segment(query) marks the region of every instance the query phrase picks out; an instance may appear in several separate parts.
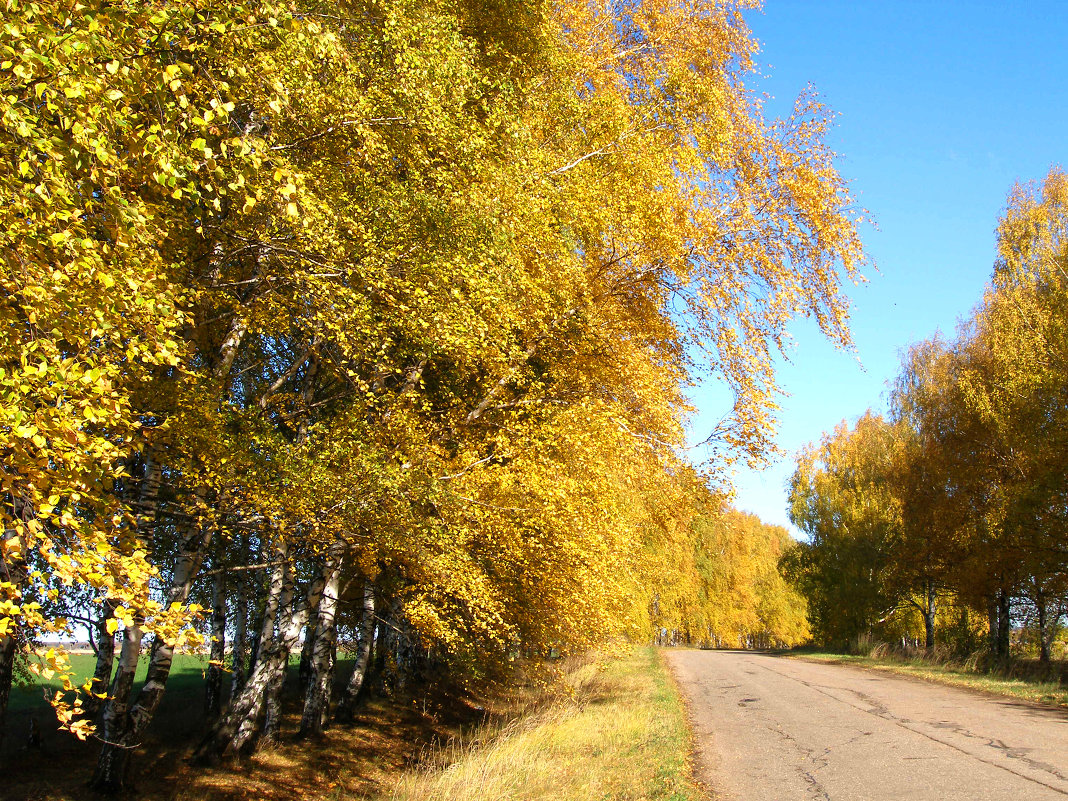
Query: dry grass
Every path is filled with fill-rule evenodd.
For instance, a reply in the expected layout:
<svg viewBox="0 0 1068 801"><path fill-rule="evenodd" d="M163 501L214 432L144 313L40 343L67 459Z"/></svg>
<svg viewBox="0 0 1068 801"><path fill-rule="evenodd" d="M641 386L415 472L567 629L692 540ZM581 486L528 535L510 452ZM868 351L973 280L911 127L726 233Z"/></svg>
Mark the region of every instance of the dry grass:
<svg viewBox="0 0 1068 801"><path fill-rule="evenodd" d="M564 676L564 692L522 713L505 725L488 725L465 740L456 740L426 755L423 766L404 774L389 797L391 801L506 801L614 799L637 799L682 801L701 797L689 778L689 737L680 703L655 651L643 647L620 659L571 665Z"/></svg>

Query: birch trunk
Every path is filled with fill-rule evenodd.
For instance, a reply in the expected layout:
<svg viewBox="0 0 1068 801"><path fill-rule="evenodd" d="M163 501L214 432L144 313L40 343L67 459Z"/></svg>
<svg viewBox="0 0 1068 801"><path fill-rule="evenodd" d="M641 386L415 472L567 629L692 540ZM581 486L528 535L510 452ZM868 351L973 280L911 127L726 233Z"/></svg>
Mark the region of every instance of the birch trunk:
<svg viewBox="0 0 1068 801"><path fill-rule="evenodd" d="M935 586L933 582L927 581L925 587L925 607L923 611L925 630L925 649L930 650L935 646L935 637L934 630L936 611L936 597Z"/></svg>
<svg viewBox="0 0 1068 801"><path fill-rule="evenodd" d="M987 600L988 632L988 642L990 658L992 662L997 660L998 656L998 605L996 596L990 596Z"/></svg>
<svg viewBox="0 0 1068 801"><path fill-rule="evenodd" d="M1051 655L1052 627L1049 623L1047 598L1044 592L1037 590L1035 596L1035 601L1038 617L1038 631L1040 647L1040 663L1049 666Z"/></svg>
<svg viewBox="0 0 1068 801"><path fill-rule="evenodd" d="M319 360L313 352L309 357L307 369L303 381L303 396L306 408L309 407L313 399L315 389L318 376L319 364ZM304 414L299 418L297 436L298 442L302 442L307 438L309 422L308 415Z"/></svg>
<svg viewBox="0 0 1068 801"><path fill-rule="evenodd" d="M224 381L228 380L232 367L240 346L248 330L248 321L243 317L238 315L233 318L229 331L219 350L218 361L215 367L215 375Z"/></svg>
<svg viewBox="0 0 1068 801"><path fill-rule="evenodd" d="M287 573L288 580L283 589L279 604L278 634L270 640L270 648L260 651L268 673L262 698L263 715L264 721L260 739L262 745L277 742L280 736L282 712L281 707L281 694L284 687L290 654L297 641L301 629L306 627L307 615L300 615L295 603L296 593L295 584L291 573ZM255 723L259 716L258 706L255 713L244 720L231 744L231 750L236 753L248 748L256 734ZM281 615L289 615L288 627Z"/></svg>
<svg viewBox="0 0 1068 801"><path fill-rule="evenodd" d="M321 734L328 714L335 667L336 619L342 560L336 551L327 560L323 570L324 590L319 603L315 631L314 644L311 651L307 685L300 729L300 736L313 736Z"/></svg>
<svg viewBox="0 0 1068 801"><path fill-rule="evenodd" d="M139 623L135 621L135 625L125 628L118 666L109 689L109 699L105 705L101 723L101 737L104 743L90 785L92 789L113 795L123 789L127 765L128 749L122 741L122 735L127 723L127 708L139 659L143 633Z"/></svg>
<svg viewBox="0 0 1068 801"><path fill-rule="evenodd" d="M226 642L225 641L227 608L225 594L225 573L217 572L213 578L210 660L205 686L205 711L208 718L216 718L221 711L222 705L223 675Z"/></svg>
<svg viewBox="0 0 1068 801"><path fill-rule="evenodd" d="M308 610L319 601L324 585L321 576L316 578L302 597L296 597L292 575L287 562L278 566L272 574L271 589L265 613L256 663L240 693L232 700L228 709L211 729L195 752L194 758L201 762L212 762L226 755L239 754L249 745L255 734L259 717L268 706L277 711L277 698L284 678L289 656L307 622ZM278 719L276 714L267 724L275 725ZM284 557L285 549L283 545L279 550Z"/></svg>
<svg viewBox="0 0 1068 801"><path fill-rule="evenodd" d="M162 480L162 467L156 458L152 449L148 448L137 458L139 476L137 486L136 498L132 501L131 506L136 518L137 535L144 537L150 534L155 524L159 502L159 497Z"/></svg>
<svg viewBox="0 0 1068 801"><path fill-rule="evenodd" d="M278 743L281 735L282 714L281 697L285 682L288 665L288 651L284 659L272 673L266 685L263 698L263 726L256 743L256 747ZM248 748L247 744L252 742L255 735L254 728L251 734L238 738L237 744L233 750Z"/></svg>
<svg viewBox="0 0 1068 801"><path fill-rule="evenodd" d="M277 739L281 720L280 696L284 683L290 655L307 620L308 603L286 604L287 618L280 624L278 634L261 647L256 668L241 695L242 699L253 696L247 703L247 710L234 735L225 746L222 753L239 753L250 744L256 732L256 722L262 710L265 714L263 740L269 742ZM322 586L317 581L309 590L309 600L322 591Z"/></svg>
<svg viewBox="0 0 1068 801"><path fill-rule="evenodd" d="M998 597L997 610L998 616L997 639L997 655L999 660L1004 661L1008 659L1010 651L1010 597L1007 591L1001 590Z"/></svg>
<svg viewBox="0 0 1068 801"><path fill-rule="evenodd" d="M134 619L134 625L125 627L119 663L110 687L101 718L102 740L103 744L90 785L95 790L108 794L119 793L125 786L129 752L134 741L130 729L130 702L134 677L140 657L140 652L143 636L143 618ZM152 448L148 447L136 458L137 470L136 498L130 505L135 514L137 536L147 540L155 526L162 480L162 468Z"/></svg>
<svg viewBox="0 0 1068 801"><path fill-rule="evenodd" d="M403 602L398 599L391 603L384 616L379 619L378 635L375 648L376 653L374 687L379 692L389 695L403 692L409 683L414 678L418 660L414 647L416 639L403 612Z"/></svg>
<svg viewBox="0 0 1068 801"><path fill-rule="evenodd" d="M235 605L234 638L232 648L231 667L232 673L230 698L236 697L242 688L247 674L246 670L247 626L248 607L245 581L241 579L238 583Z"/></svg>
<svg viewBox="0 0 1068 801"><path fill-rule="evenodd" d="M126 765L130 751L137 747L163 696L173 660L174 644L166 641L157 634L154 638L145 682L128 711L125 700L129 695L131 686L125 686L125 695L119 697L114 691L105 711L105 721L111 718L111 726L105 726L104 742L98 759L97 770L92 783L95 789L112 793L124 789ZM204 551L211 538L210 529L190 531L184 538L167 593L167 605L185 603L202 561ZM132 673L128 681L132 686ZM138 649L141 643L138 634ZM136 669L136 658L132 663Z"/></svg>
<svg viewBox="0 0 1068 801"><path fill-rule="evenodd" d="M335 718L342 722L351 722L355 711L357 699L364 683L370 661L375 625L375 607L374 584L371 580L366 580L364 586L363 609L357 654L353 669L335 713Z"/></svg>
<svg viewBox="0 0 1068 801"><path fill-rule="evenodd" d="M308 621L302 646L298 670L298 683L301 693L306 693L311 676L312 668L312 659L316 641L319 635L318 626L319 611L318 606L309 610Z"/></svg>
<svg viewBox="0 0 1068 801"><path fill-rule="evenodd" d="M250 738L262 709L269 685L273 678L272 655L277 646L276 627L279 617L292 596L292 586L287 558L289 548L284 541L278 545L277 556L278 564L272 572L259 633L256 643L254 660L249 670L248 679L239 696L231 699L230 707L216 734L218 741L215 745L216 753L205 755L209 757L221 756L237 738L242 744Z"/></svg>
<svg viewBox="0 0 1068 801"><path fill-rule="evenodd" d="M90 683L90 690L83 704L84 715L88 718L95 718L103 706L103 699L98 696L106 694L109 681L114 667L115 645L115 635L107 629L107 624L113 617L117 603L111 599L106 599L102 607L102 616L95 622L96 634L96 663L93 677Z"/></svg>

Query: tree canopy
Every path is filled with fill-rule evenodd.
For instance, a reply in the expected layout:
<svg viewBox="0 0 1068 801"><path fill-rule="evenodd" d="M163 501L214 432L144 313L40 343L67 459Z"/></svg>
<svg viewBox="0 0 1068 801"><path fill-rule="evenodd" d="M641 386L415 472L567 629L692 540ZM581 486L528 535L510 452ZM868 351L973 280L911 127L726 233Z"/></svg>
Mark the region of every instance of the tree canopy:
<svg viewBox="0 0 1068 801"><path fill-rule="evenodd" d="M0 154L3 158L0 405L3 547L0 685L5 699L14 656L39 637L85 623L98 645L98 676L55 697L60 716L81 737L97 726L104 744L94 785L115 790L125 758L159 705L175 648L202 642L233 672L230 697L198 752L204 760L245 747L262 720L264 742L277 735L277 694L290 651L304 641L307 695L304 725L313 732L325 725L338 627L350 623L391 660L378 679L401 684L431 662L464 679L502 670L518 656L586 646L615 635L647 636L655 590L679 574L714 607L721 593L756 593L764 606L757 619L705 625L723 639L761 632L786 642L802 635L767 564L735 550L786 548L785 536L736 517L754 541L699 521L710 505L703 481L680 456L687 387L704 376L727 383L736 401L709 439L717 453L706 469L766 454L776 406L773 361L791 317L809 314L835 343L848 344L842 280L855 280L864 261L853 203L824 140L831 116L813 93L800 97L790 118L768 121L747 81L755 48L737 3L291 2L7 2L0 44ZM132 679L147 636L149 681L135 694ZM671 549L688 557L676 566L657 557ZM724 563L752 573L726 577Z"/></svg>

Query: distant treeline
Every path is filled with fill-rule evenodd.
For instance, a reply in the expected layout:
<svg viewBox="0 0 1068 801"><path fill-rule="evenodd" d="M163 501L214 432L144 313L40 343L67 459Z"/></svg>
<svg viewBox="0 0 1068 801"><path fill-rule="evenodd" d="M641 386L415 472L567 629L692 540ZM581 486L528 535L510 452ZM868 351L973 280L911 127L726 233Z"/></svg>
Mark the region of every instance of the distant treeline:
<svg viewBox="0 0 1068 801"><path fill-rule="evenodd" d="M760 649L789 647L808 641L810 634L805 598L780 574L780 562L796 544L785 528L764 523L756 516L724 506L718 514L699 517L692 522L692 536L682 543L688 550L665 554L682 567L678 579L654 597L652 618L657 644L668 645L688 644L724 648Z"/></svg>
<svg viewBox="0 0 1068 801"><path fill-rule="evenodd" d="M791 483L791 517L811 539L789 554L783 565L808 602L816 638L840 646L861 635L890 639L921 635L928 648L940 641L960 649L987 647L995 660L1009 656L1011 632L1023 628L1022 646L1047 661L1068 605L1068 175L1054 168L1041 184L1015 187L997 230L998 259L983 300L951 340L937 335L910 348L892 390L889 419L869 412L850 427L844 423L802 453Z"/></svg>

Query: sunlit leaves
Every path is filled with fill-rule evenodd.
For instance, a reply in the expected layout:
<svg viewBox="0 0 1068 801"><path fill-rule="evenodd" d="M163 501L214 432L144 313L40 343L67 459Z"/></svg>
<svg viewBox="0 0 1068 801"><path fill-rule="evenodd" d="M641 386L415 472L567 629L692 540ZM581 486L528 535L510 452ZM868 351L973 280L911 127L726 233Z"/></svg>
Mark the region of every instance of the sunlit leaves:
<svg viewBox="0 0 1068 801"><path fill-rule="evenodd" d="M343 543L350 563L377 577L425 640L472 669L521 649L578 647L608 636L646 632L650 586L696 574L664 569L657 555L676 546L694 558L693 503L705 491L679 459L688 384L704 372L727 383L738 400L714 438L720 449L714 465L767 452L775 408L772 360L791 315L811 314L838 344L848 344L840 283L863 264L854 210L824 142L830 115L808 94L787 122L766 121L743 81L756 50L735 5L374 3L137 3L25 5L13 2L0 42L0 144L5 160L2 294L0 389L6 565L44 568L2 587L5 619L30 629L58 625L21 600L24 584L54 596L71 583L116 606L106 630L145 629L166 643L191 642L196 606L163 598L177 542L211 537L222 554L234 533L292 545L293 559L318 560L331 544ZM763 567L737 587L767 583Z"/></svg>
<svg viewBox="0 0 1068 801"><path fill-rule="evenodd" d="M138 609L147 629L175 633L188 619L187 610L166 610L150 597L150 583L160 572L135 534L115 486L131 480L124 468L143 445L145 422L153 412L139 395L181 364L187 349L179 343L187 297L180 265L192 224L192 205L221 195L220 187L197 180L205 149L191 146L199 121L215 122L207 130L225 165L220 177L244 174L233 153L248 153L248 143L227 133L235 41L224 35L253 11L234 6L228 18L197 4L113 3L96 10L77 3L31 4L12 1L0 37L0 149L6 162L20 166L3 174L0 294L0 347L6 359L0 369L0 413L3 507L0 511L8 569L31 558L46 568L50 595L65 585L84 585ZM30 631L63 628L63 621L45 621L29 607L9 608L4 614Z"/></svg>

